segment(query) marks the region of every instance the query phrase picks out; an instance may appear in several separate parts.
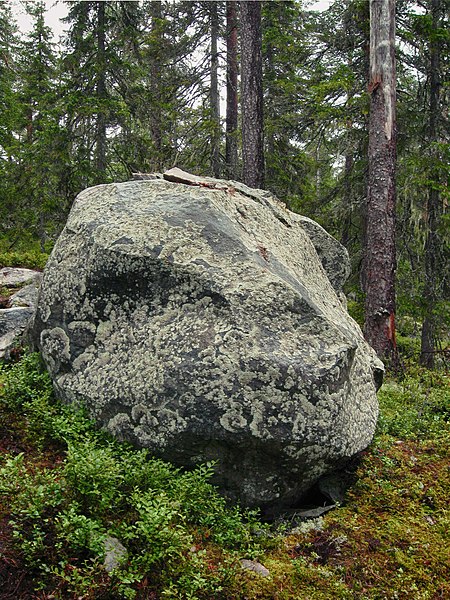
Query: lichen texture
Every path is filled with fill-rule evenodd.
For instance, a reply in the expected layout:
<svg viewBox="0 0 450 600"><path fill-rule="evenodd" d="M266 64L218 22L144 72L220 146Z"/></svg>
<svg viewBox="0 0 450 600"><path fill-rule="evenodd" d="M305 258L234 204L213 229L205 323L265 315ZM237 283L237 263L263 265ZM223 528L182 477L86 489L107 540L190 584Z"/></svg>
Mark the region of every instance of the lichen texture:
<svg viewBox="0 0 450 600"><path fill-rule="evenodd" d="M218 461L216 482L225 494L247 505L273 509L291 506L324 474L334 470L370 443L377 419L376 376L383 367L365 342L358 326L348 315L341 289L349 270L346 250L313 221L292 213L268 193L238 183L209 179L192 185L157 178L89 188L79 195L46 267L31 338L42 354L59 395L68 402L82 403L99 423L118 438L129 441L179 465L190 466L207 461Z"/></svg>

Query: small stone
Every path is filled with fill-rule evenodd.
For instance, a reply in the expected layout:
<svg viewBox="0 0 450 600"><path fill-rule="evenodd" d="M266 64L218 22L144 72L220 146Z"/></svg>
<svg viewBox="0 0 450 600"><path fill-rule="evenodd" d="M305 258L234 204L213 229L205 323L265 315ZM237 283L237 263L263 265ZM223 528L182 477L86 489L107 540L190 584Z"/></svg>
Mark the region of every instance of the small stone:
<svg viewBox="0 0 450 600"><path fill-rule="evenodd" d="M104 562L104 567L107 572L110 573L126 560L128 553L126 549L116 537L108 536L104 542L105 551L106 551Z"/></svg>
<svg viewBox="0 0 450 600"><path fill-rule="evenodd" d="M178 183L183 183L193 185L198 185L206 180L202 178L197 176L190 173L184 171L176 167L171 169L164 172L163 176L165 180Z"/></svg>
<svg viewBox="0 0 450 600"><path fill-rule="evenodd" d="M270 576L270 571L259 562L246 559L242 559L240 562L243 569L252 571L264 577Z"/></svg>

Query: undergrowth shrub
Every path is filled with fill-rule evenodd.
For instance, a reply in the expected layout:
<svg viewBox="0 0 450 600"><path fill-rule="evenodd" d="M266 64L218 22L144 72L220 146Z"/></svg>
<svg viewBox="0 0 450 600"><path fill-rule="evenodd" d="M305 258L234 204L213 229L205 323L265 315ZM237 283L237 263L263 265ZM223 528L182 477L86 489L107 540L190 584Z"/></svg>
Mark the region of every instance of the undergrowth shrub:
<svg viewBox="0 0 450 600"><path fill-rule="evenodd" d="M22 252L22 251L0 251L0 268L8 266L9 267L18 267L34 269L44 269L49 256L49 254L45 252L40 252L39 250Z"/></svg>
<svg viewBox="0 0 450 600"><path fill-rule="evenodd" d="M442 424L450 422L450 394L449 390L450 380L449 376L444 373L431 372L424 369L410 369L407 375L400 381L390 380L384 384L378 394L380 405L380 415L378 423L378 432L407 439L425 437L431 434L439 435L442 430Z"/></svg>
<svg viewBox="0 0 450 600"><path fill-rule="evenodd" d="M152 584L164 598L196 597L212 585L220 590L222 580L235 568L236 552L251 557L260 554L262 546L272 544L270 536L261 535L266 529L257 519L256 513L229 507L209 481L214 471L212 464L200 466L192 471L184 472L161 460L152 458L146 450L138 450L114 440L94 426L82 409L61 404L54 397L48 375L42 372L38 355L31 354L1 372L0 405L2 410L21 414L26 420L28 443L41 450L48 444L56 444L65 457L60 463L41 469L27 459L24 453L3 456L0 460L0 491L7 499L13 536L27 565L36 571L37 585L44 589L56 583L56 598L71 593L84 597L94 597L107 586L111 598L135 598L138 584L151 576ZM128 559L109 576L104 570L105 540L113 535L127 545ZM223 570L216 569L212 578L207 562L206 553L220 543Z"/></svg>

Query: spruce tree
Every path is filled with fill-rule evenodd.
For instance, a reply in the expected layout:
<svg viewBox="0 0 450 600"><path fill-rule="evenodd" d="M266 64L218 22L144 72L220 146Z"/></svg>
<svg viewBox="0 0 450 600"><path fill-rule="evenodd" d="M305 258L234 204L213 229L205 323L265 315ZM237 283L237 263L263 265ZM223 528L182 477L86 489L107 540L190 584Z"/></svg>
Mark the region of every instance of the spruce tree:
<svg viewBox="0 0 450 600"><path fill-rule="evenodd" d="M404 95L409 121L407 146L402 171L402 185L405 189L401 203L402 213L400 247L402 252L401 269L401 300L414 317L422 320L420 363L430 368L434 367L436 358L440 353L440 338L450 326L450 316L448 311L449 285L450 258L448 251L448 235L445 220L449 197L448 188L448 156L450 144L450 132L446 116L448 111L448 83L450 44L449 1L445 0L427 0L423 5L424 11L418 12L414 2L402 2L400 14L401 24L400 34L403 48L402 59L413 83Z"/></svg>
<svg viewBox="0 0 450 600"><path fill-rule="evenodd" d="M17 86L17 57L18 49L17 28L9 2L0 3L0 235L6 235L13 227L16 202L12 187L13 145L15 145L14 128L18 118L17 112L19 107L15 91Z"/></svg>
<svg viewBox="0 0 450 600"><path fill-rule="evenodd" d="M81 189L95 183L106 182L116 177L114 166L117 156L112 151L114 139L121 131L121 125L129 115L127 82L130 78L130 46L133 40L138 2L90 2L70 2L70 9L66 21L70 27L65 41L64 68L64 91L66 106L68 134L70 138L73 161L72 177L75 188ZM124 36L124 30L129 38Z"/></svg>
<svg viewBox="0 0 450 600"><path fill-rule="evenodd" d="M24 6L32 21L32 29L22 44L17 65L18 78L16 99L18 104L14 141L12 145L14 157L11 164L10 183L16 199L15 213L17 226L22 227L26 222L26 228L39 236L42 251L47 239L52 232L58 231L58 220L61 213L63 201L60 185L60 177L65 167L65 156L60 125L61 116L58 101L57 76L57 57L50 28L45 24L45 2L28 3Z"/></svg>

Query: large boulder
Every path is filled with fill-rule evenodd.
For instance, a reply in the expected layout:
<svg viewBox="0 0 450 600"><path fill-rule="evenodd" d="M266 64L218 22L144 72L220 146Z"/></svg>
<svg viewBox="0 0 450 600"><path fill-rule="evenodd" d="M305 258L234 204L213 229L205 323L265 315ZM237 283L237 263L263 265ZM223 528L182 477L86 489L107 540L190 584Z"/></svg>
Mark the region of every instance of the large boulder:
<svg viewBox="0 0 450 600"><path fill-rule="evenodd" d="M102 426L116 436L186 468L207 461L218 461L216 482L225 494L247 505L273 510L294 505L322 475L334 470L370 443L378 417L375 377L383 369L344 306L341 288L349 270L346 250L314 222L291 212L269 194L234 182L194 178L173 178L170 171L165 178L96 186L80 193L45 270L32 336L45 361L59 396L67 402L82 403Z"/></svg>

